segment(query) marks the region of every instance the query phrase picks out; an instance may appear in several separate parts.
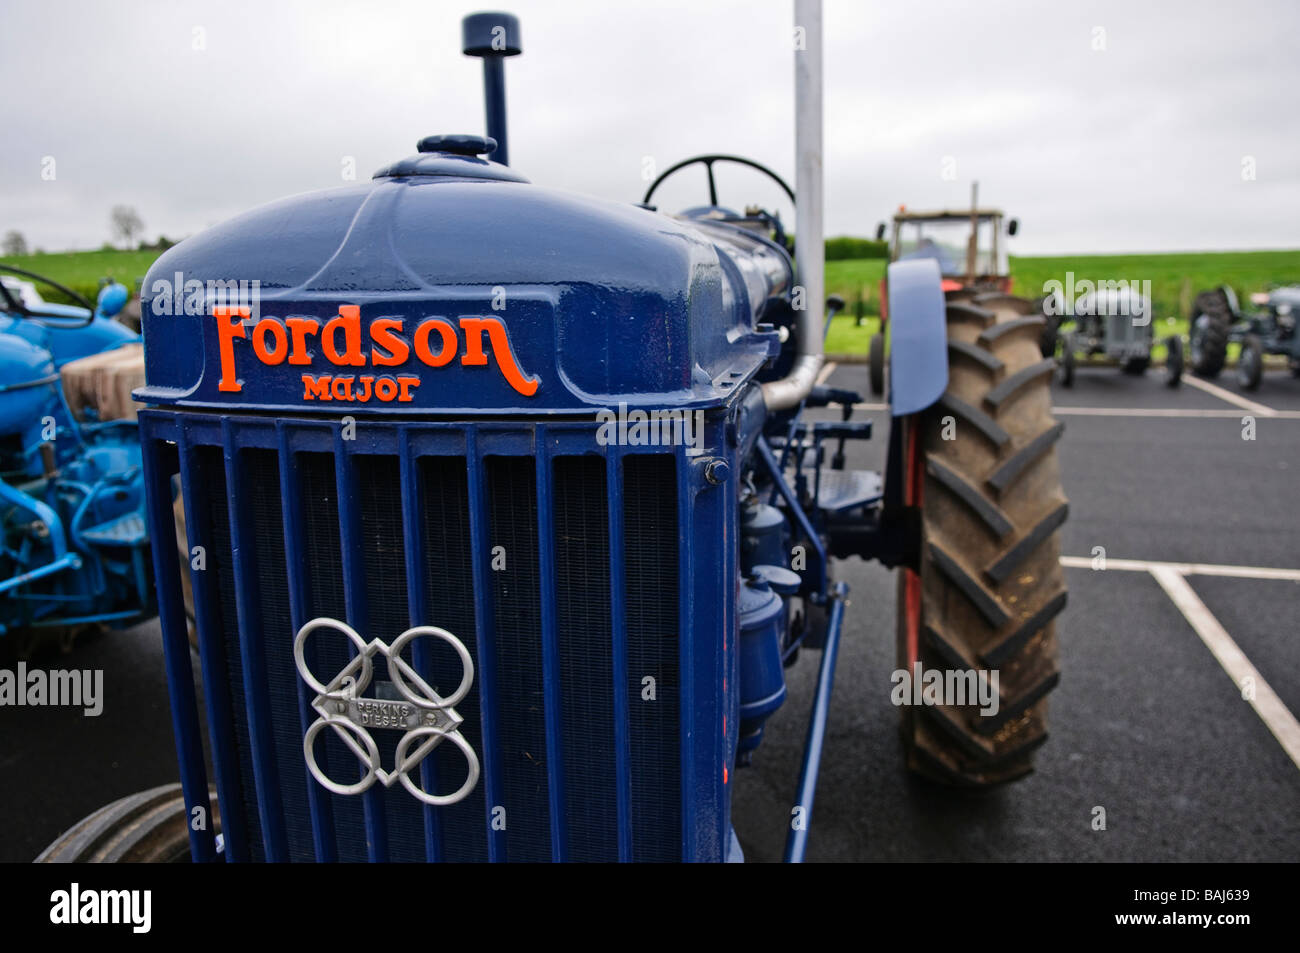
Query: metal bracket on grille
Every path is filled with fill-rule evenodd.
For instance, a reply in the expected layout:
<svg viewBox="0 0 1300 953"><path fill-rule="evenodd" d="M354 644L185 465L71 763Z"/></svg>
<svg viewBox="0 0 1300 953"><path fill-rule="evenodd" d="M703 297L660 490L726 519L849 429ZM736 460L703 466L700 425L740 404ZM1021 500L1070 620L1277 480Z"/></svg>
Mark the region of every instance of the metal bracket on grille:
<svg viewBox="0 0 1300 953"><path fill-rule="evenodd" d="M345 795L364 793L377 780L386 788L399 781L417 799L435 806L451 805L465 798L476 786L480 771L478 756L458 730L464 719L453 708L469 692L474 676L473 662L464 644L449 631L433 626L418 626L405 631L390 645L377 638L367 643L353 628L338 620L322 616L305 623L296 635L293 654L300 678L317 693L311 707L321 716L306 729L303 748L308 768L319 783L332 792ZM442 699L400 655L404 648L417 637L431 636L447 642L457 653L464 669L461 683L450 698ZM445 739L451 742L465 754L468 769L466 781L455 793L439 796L423 791L408 773ZM319 628L331 628L343 633L355 646L358 654L327 684L320 682L306 665L304 649L308 635ZM368 770L358 782L344 785L329 778L315 761L314 744L321 731L328 725ZM381 769L379 749L370 733L371 728L404 730L395 750L393 771ZM377 652L385 656L392 681L375 685L389 697L363 697L373 677L373 658Z"/></svg>

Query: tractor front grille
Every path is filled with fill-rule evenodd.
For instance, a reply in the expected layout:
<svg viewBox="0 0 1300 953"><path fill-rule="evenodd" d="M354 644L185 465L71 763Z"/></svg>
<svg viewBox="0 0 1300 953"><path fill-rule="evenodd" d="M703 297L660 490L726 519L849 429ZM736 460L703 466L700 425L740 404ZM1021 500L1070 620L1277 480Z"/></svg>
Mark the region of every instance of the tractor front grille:
<svg viewBox="0 0 1300 953"><path fill-rule="evenodd" d="M227 860L486 861L719 859L726 812L720 797L693 795L682 775L694 757L683 695L696 650L685 597L693 510L681 499L686 460L676 448L643 452L597 445L594 428L574 424L359 424L353 440L335 422L147 412L140 415L152 492L162 496L174 471L183 489L192 581L210 754L222 808L224 852ZM435 625L456 634L476 664L472 690L456 707L483 770L470 796L452 806L428 807L397 784L356 795L332 794L310 776L303 757L304 730L317 717L292 657L295 632L319 615L346 621L363 636L391 642L412 625ZM457 748L443 743L421 764L418 781L424 790L449 793L465 780L465 760ZM435 690L449 696L461 676L455 654L418 639L411 662ZM359 761L327 728L316 742L318 761L331 777L346 784L361 777ZM344 638L318 633L308 642L307 663L326 681L355 653ZM173 685L183 775L196 777L183 702ZM699 666L714 709L725 658L715 646L700 646L718 666ZM170 677L178 678L176 616L163 600ZM392 766L399 732L375 729L383 766ZM724 646L728 612L700 616ZM375 659L375 682L388 679L382 658ZM162 522L166 501L152 501L152 516ZM707 750L722 751L720 734Z"/></svg>

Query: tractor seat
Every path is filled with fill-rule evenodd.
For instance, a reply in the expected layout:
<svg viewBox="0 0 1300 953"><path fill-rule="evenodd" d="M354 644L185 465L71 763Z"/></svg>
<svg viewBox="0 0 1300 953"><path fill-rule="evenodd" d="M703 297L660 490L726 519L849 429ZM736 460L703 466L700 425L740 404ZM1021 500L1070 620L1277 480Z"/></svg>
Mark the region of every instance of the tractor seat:
<svg viewBox="0 0 1300 953"><path fill-rule="evenodd" d="M821 480L817 498L817 508L825 512L842 512L879 500L883 494L881 475L872 471L850 470L833 470L825 467L821 473Z"/></svg>

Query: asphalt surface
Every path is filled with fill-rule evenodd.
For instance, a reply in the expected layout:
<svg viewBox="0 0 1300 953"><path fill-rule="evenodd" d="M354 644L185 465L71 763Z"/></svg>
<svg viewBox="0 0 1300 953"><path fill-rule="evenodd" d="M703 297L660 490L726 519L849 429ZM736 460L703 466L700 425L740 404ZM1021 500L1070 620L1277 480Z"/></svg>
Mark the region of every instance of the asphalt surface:
<svg viewBox="0 0 1300 953"><path fill-rule="evenodd" d="M1067 568L1071 602L1058 622L1063 677L1051 701L1051 737L1038 754L1036 773L1012 786L979 794L950 791L912 778L903 770L896 711L889 701L895 602L893 573L856 559L837 564L836 575L852 587L809 843L809 860L1156 860L1296 860L1300 855L1300 771L1150 573ZM1073 390L1054 390L1067 429L1059 448L1071 515L1063 530L1062 553L1086 557L1101 545L1109 558L1300 568L1300 419L1255 416L1256 440L1242 440L1244 408L1193 387L1167 390L1155 369L1144 378L1081 368ZM152 624L78 645L73 654L35 660L45 668L104 668L105 713L94 719L70 709L0 708L0 861L28 861L75 821L115 798L177 779L157 626ZM787 674L790 692L785 707L772 718L754 765L737 773L732 817L748 860L780 859L816 675L817 653L809 653ZM1292 712L1300 712L1300 653L1295 624L1298 582L1190 576L1194 590ZM1248 399L1277 411L1300 411L1300 382L1272 373ZM883 412L861 412L876 420L876 440L851 449L850 466L881 468L888 428ZM1104 416L1091 411L1166 409L1235 413L1204 417ZM830 383L865 388L865 368L840 367ZM1106 809L1106 830L1092 830L1095 807ZM1240 394L1226 377L1219 386Z"/></svg>

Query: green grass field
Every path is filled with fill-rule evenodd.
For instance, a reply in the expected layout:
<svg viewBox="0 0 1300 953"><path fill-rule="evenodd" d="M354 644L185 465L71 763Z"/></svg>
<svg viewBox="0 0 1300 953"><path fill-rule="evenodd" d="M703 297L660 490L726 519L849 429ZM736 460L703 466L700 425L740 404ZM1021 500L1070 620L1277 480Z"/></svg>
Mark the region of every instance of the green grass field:
<svg viewBox="0 0 1300 953"><path fill-rule="evenodd" d="M143 278L152 264L161 253L155 250L141 251L101 250L95 251L37 254L17 257L0 257L0 262L41 274L68 287L93 301L97 293L100 278L109 277L124 284L134 295L136 288L136 282ZM40 292L46 300L71 302L50 289L41 286Z"/></svg>
<svg viewBox="0 0 1300 953"><path fill-rule="evenodd" d="M1187 334L1187 316L1194 296L1200 291L1226 283L1232 286L1244 303L1250 293L1275 285L1300 282L1300 250L1280 251L1044 257L1012 257L1011 262L1015 293L1028 297L1040 296L1047 281L1055 280L1065 284L1067 273L1073 272L1075 282L1117 280L1150 281L1158 341L1171 334ZM879 287L886 263L882 258L831 261L826 264L826 292L841 295L847 303L847 312L834 320L827 341L827 352L834 355L866 355L871 335L879 329ZM100 277L108 276L125 284L133 291L159 253L155 251L106 251L102 250L0 258L1 262L44 274L93 300ZM865 319L861 327L855 323L859 306ZM1162 359L1164 348L1158 345L1154 357ZM60 300L57 294L49 293L49 300Z"/></svg>
<svg viewBox="0 0 1300 953"><path fill-rule="evenodd" d="M1073 272L1075 281L1149 281L1158 341L1172 334L1188 334L1188 313L1196 293L1224 284L1230 285L1244 304L1249 294L1275 285L1300 283L1300 250L1278 251L1011 258L1014 293L1027 297L1042 296L1046 282L1054 280L1066 285L1067 273ZM847 314L835 319L827 340L828 354L866 354L870 336L879 329L879 283L886 264L881 260L828 261L826 268L826 294L839 293L847 303ZM862 327L856 326L855 307L860 299L865 319ZM1153 355L1161 361L1165 349L1158 344Z"/></svg>
<svg viewBox="0 0 1300 953"><path fill-rule="evenodd" d="M846 311L834 320L827 337L827 353L866 355L870 339L880 329L879 310L880 281L885 273L886 259L859 259L826 262L825 281L827 295L838 294L846 301ZM863 317L862 325L857 325L857 310L860 306Z"/></svg>

